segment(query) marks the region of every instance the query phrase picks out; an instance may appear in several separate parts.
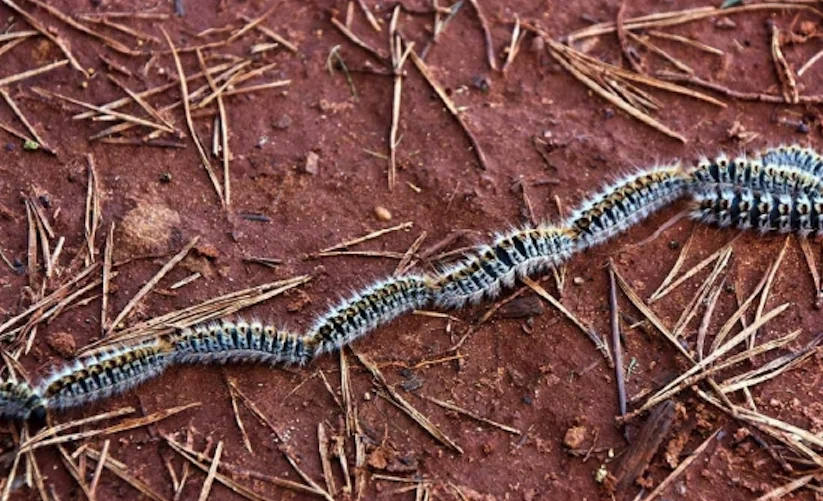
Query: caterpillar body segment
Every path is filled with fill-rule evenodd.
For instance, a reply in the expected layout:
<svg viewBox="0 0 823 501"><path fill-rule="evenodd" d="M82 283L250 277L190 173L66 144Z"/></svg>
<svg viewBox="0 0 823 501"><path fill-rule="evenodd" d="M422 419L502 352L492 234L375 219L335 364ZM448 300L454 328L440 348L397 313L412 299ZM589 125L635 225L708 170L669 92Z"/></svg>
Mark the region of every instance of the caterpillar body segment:
<svg viewBox="0 0 823 501"><path fill-rule="evenodd" d="M823 157L813 149L794 144L789 145L783 145L765 150L760 156L764 165L773 165L791 167L803 170L814 176L823 177Z"/></svg>
<svg viewBox="0 0 823 501"><path fill-rule="evenodd" d="M581 250L601 243L626 230L682 196L685 192L689 177L683 172L678 164L650 169L632 174L608 186L592 197L584 201L566 222L565 226L577 234L577 250Z"/></svg>
<svg viewBox="0 0 823 501"><path fill-rule="evenodd" d="M808 194L823 193L823 179L808 170L796 165L766 161L760 158L749 158L742 155L732 159L723 153L711 160L704 157L690 173L690 188L695 191L708 187L713 184L771 192L777 194L790 194L803 193Z"/></svg>
<svg viewBox="0 0 823 501"><path fill-rule="evenodd" d="M501 290L512 286L517 278L543 272L550 268L559 266L571 257L575 246L575 233L564 228L546 225L535 228L517 230L498 236L494 243L484 246L459 264L448 269L439 275L434 286L435 305L445 308L458 308L468 304L476 304L483 300L496 298Z"/></svg>
<svg viewBox="0 0 823 501"><path fill-rule="evenodd" d="M740 229L756 229L762 233L775 232L785 233L794 232L802 236L813 234L820 234L823 229L823 196L800 194L794 195L760 192L745 188L736 189L720 186L702 190L694 194L692 217L702 222L723 227L732 227Z"/></svg>
<svg viewBox="0 0 823 501"><path fill-rule="evenodd" d="M311 340L316 355L334 351L401 315L429 305L433 298L432 280L428 277L420 275L408 275L397 277L391 277L377 282L354 294L317 319L305 336Z"/></svg>
<svg viewBox="0 0 823 501"><path fill-rule="evenodd" d="M44 420L46 411L45 402L39 391L28 383L24 381L13 381L7 380L0 383L0 417L25 420L30 418L40 421Z"/></svg>
<svg viewBox="0 0 823 501"><path fill-rule="evenodd" d="M170 339L173 346L172 363L193 364L242 362L295 365L304 365L313 357L314 345L312 339L254 321L250 323L244 321L232 322L225 320L220 323L202 324L180 330Z"/></svg>
<svg viewBox="0 0 823 501"><path fill-rule="evenodd" d="M42 382L38 390L42 394L49 409L63 409L81 406L125 391L145 381L161 374L170 365L171 345L162 339L133 346L117 348L107 352L79 360L56 372Z"/></svg>

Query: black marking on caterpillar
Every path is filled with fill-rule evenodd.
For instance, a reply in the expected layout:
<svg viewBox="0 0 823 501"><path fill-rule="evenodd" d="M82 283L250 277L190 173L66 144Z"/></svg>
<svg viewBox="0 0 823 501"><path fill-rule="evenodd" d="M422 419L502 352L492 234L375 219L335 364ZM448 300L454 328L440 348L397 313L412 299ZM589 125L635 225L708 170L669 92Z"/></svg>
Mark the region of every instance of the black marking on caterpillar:
<svg viewBox="0 0 823 501"><path fill-rule="evenodd" d="M818 193L823 193L823 180L808 170L793 165L770 162L765 162L761 159L741 156L732 159L724 154L719 154L713 161L706 158L701 159L696 167L690 173L691 190L699 190L717 184L770 192L777 194L786 193L790 194L803 193L807 194Z"/></svg>
<svg viewBox="0 0 823 501"><path fill-rule="evenodd" d="M76 361L44 380L38 390L43 396L49 409L61 409L81 406L127 390L162 373L170 363L171 345L162 339L129 347L120 347L104 353Z"/></svg>
<svg viewBox="0 0 823 501"><path fill-rule="evenodd" d="M248 323L242 320L235 323L224 320L220 323L202 324L179 331L171 339L174 349L172 357L173 363L189 364L246 362L275 364L279 363L305 365L314 355L315 344L312 339L256 322Z"/></svg>
<svg viewBox="0 0 823 501"><path fill-rule="evenodd" d="M0 416L15 419L27 419L30 417L38 421L43 421L45 417L45 403L43 398L39 391L24 381L18 382L7 380L0 383Z"/></svg>
<svg viewBox="0 0 823 501"><path fill-rule="evenodd" d="M797 194L795 195L760 192L745 188L736 189L718 186L699 191L694 194L692 217L702 222L723 227L734 227L740 229L758 229L761 233L774 232L786 233L795 232L803 236L820 233L823 228L823 197L816 195Z"/></svg>
<svg viewBox="0 0 823 501"><path fill-rule="evenodd" d="M762 161L764 165L771 164L781 166L787 166L797 168L816 176L823 176L823 157L814 150L810 148L806 148L796 144L790 145L783 145L765 150L761 155Z"/></svg>
<svg viewBox="0 0 823 501"><path fill-rule="evenodd" d="M678 163L670 166L654 168L629 175L605 188L599 193L584 201L566 222L566 226L577 234L578 251L601 243L622 232L678 198L684 194L688 178L681 170Z"/></svg>
<svg viewBox="0 0 823 501"><path fill-rule="evenodd" d="M356 293L318 318L313 327L305 335L312 340L315 347L315 355L334 351L403 314L424 307L432 301L431 279L424 276L408 275L388 278L377 282Z"/></svg>
<svg viewBox="0 0 823 501"><path fill-rule="evenodd" d="M447 308L458 308L468 303L475 304L484 299L493 299L505 288L513 286L516 278L542 272L552 267L558 266L570 258L575 246L574 233L564 228L549 226L541 226L537 228L517 230L498 236L492 244L481 247L477 252L469 256L461 263L448 269L439 275L435 283L435 303L439 306Z"/></svg>

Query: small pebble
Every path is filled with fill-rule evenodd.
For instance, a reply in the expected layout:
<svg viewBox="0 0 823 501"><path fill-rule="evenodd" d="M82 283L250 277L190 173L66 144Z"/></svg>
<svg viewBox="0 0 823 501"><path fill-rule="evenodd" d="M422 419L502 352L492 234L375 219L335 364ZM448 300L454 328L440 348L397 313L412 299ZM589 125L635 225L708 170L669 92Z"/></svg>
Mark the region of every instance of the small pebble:
<svg viewBox="0 0 823 501"><path fill-rule="evenodd" d="M170 183L172 181L172 177L171 173L167 172L163 173L162 173L159 179L161 183L166 184Z"/></svg>
<svg viewBox="0 0 823 501"><path fill-rule="evenodd" d="M736 29L737 25L734 21L727 17L722 17L715 22L715 26L720 29L724 29L729 30Z"/></svg>
<svg viewBox="0 0 823 501"><path fill-rule="evenodd" d="M383 221L389 221L392 219L392 215L390 211L384 207L380 206L374 207L374 213L378 220Z"/></svg>
<svg viewBox="0 0 823 501"><path fill-rule="evenodd" d="M363 395L363 400L366 401L371 401L372 397L371 393L369 392L365 392Z"/></svg>
<svg viewBox="0 0 823 501"><path fill-rule="evenodd" d="M311 151L307 155L305 164L304 169L305 172L311 175L317 175L319 172L319 156L315 152Z"/></svg>
<svg viewBox="0 0 823 501"><path fill-rule="evenodd" d="M576 285L581 285L585 283L585 279L581 277L578 276L573 278L573 283Z"/></svg>
<svg viewBox="0 0 823 501"><path fill-rule="evenodd" d="M284 114L276 120L273 124L274 128L282 130L288 129L292 125L292 120L290 116Z"/></svg>

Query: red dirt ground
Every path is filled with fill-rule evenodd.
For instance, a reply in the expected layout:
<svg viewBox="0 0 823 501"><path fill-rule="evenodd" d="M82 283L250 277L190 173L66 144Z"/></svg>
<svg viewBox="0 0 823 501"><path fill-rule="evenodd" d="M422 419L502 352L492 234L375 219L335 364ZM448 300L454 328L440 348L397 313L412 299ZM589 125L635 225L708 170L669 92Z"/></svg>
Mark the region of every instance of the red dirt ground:
<svg viewBox="0 0 823 501"><path fill-rule="evenodd" d="M359 68L369 56L346 40L329 21L331 8L345 15L345 2L282 1L265 24L300 46L298 55L281 50L262 59L279 63L267 79L291 78L288 89L227 98L231 131L233 206L228 216L220 207L190 140L184 150L91 143L86 138L107 124L71 120L72 111L40 99L30 89L39 86L94 103L105 103L122 95L104 76L99 51L136 72L148 58L120 56L36 10L66 37L80 63L98 71L84 89L82 76L66 67L10 89L59 155L23 151L18 142L0 153L0 201L12 212L0 222L2 251L26 263L26 213L19 194L32 184L50 195L52 209L61 208L54 230L66 237L65 262L84 245L85 154L94 154L103 193L103 229L138 208L169 222L154 229L152 246L118 226L115 261L151 251L175 251L197 234L217 252L205 266L208 275L170 295L150 294L133 321L178 309L233 290L304 273L314 278L301 289L244 313L300 329L341 296L395 270L394 260L346 257L306 260L306 254L392 224L413 220L414 228L363 245L365 249L403 252L424 231L426 248L458 229L468 232L454 247L488 240L490 232L524 222L522 196L515 183L524 183L538 218L557 219L556 196L565 211L608 180L637 166L743 148L727 133L735 122L760 135L747 148L792 141L820 145L816 109L732 101L723 109L685 98L655 92L665 108L656 116L689 139L684 145L633 120L590 93L544 53L534 52L531 35L506 75L488 69L479 21L467 2L431 50L427 62L458 104L488 157L489 169L482 172L463 132L410 64L403 90L398 185L392 193L386 187L386 162L365 150L387 153L393 80L380 75L353 74L359 99L353 100L343 74L330 75L325 66L330 49L339 44L347 65ZM464 448L463 456L446 451L386 400L376 397L369 374L357 365L353 372L354 392L365 433L389 455L388 472L410 471L432 480L437 499L457 499L452 483L469 499L597 499L605 495L593 476L608 456L598 448L587 461L569 454L562 442L569 427L586 426L582 447L625 449L626 444L615 422L617 403L613 372L576 328L549 306L529 320L492 318L466 342L461 365L450 361L405 373L396 365L383 368L393 385L419 377L419 394L450 400L478 414L526 431L522 438L454 414L409 393L400 392ZM306 471L322 484L316 424L340 425L341 412L317 375L322 370L339 390L337 357L326 357L305 368L285 370L247 366L177 368L127 394L69 414L73 419L131 404L146 413L191 402L203 404L154 426L113 436L110 453L156 491L171 500L171 483L162 458L175 456L157 436L192 428L198 450L209 440L224 442L223 462L274 475L296 478L269 432L241 410L255 453L245 451L224 379L231 377L288 438L288 445ZM607 259L646 297L654 290L672 266L693 225L683 220L643 247L636 245L683 208L671 207L613 241L570 261L562 303L600 333L609 333ZM689 452L721 425L724 433L663 496L667 499L751 500L786 481L764 450L732 440L740 425L685 394L681 397L687 417L674 428L687 431ZM702 75L742 91L779 89L769 54L769 18L787 29L794 14L757 12L734 16L735 29L722 29L711 19L669 29L728 51L722 58L661 42ZM490 19L497 53L509 42L512 17L539 21L554 38L615 16L620 2L480 1ZM467 328L435 318L410 315L356 343L358 349L377 361L413 364L442 354ZM823 360L820 356L754 391L762 411L819 432ZM813 288L801 251L793 240L768 305L792 301L793 307L763 332L764 338L802 328L799 344L818 332L821 314L812 307ZM629 395L658 386L680 370L674 351L656 332L626 331L626 359L638 359L628 384ZM270 2L186 1L186 16L163 22L178 47L198 42L192 35L210 27L239 26L237 14L260 15ZM26 368L42 375L62 359L46 342L55 333L69 333L78 347L99 337L100 301L66 313L39 331L32 354L21 359ZM746 234L735 243L729 283L747 296L784 241ZM118 312L166 258L136 261L119 269L111 311ZM2 77L59 58L59 51L37 38L4 55ZM83 498L52 447L37 452L41 469L62 500ZM19 312L26 276L0 267L0 313ZM718 249L732 233L699 227L687 267ZM673 325L705 273L654 307L666 322ZM384 51L390 5L368 1L384 24L383 34L372 31L356 8L353 30ZM175 70L170 56L162 56L144 81L122 78L135 90L164 83ZM135 490L106 472L98 486L99 499L136 499ZM403 14L400 25L421 48L429 37L432 17ZM54 3L64 12L131 10L136 2L103 1L101 8L80 0ZM636 1L628 3L626 17L690 7L701 3ZM413 493L393 494L402 484L371 480L366 499L408 499ZM602 36L587 51L607 61L619 61L616 37ZM303 499L303 495L260 482L242 480L269 498ZM241 55L264 37L253 31L219 52ZM787 49L787 57L799 66L819 48L815 42ZM810 134L777 122L775 116L812 117ZM823 63L802 77L805 93L818 94ZM658 453L648 473L655 486L672 470ZM265 256L284 260L274 270L242 262L243 256ZM173 270L158 286L164 288L189 275L197 263ZM725 319L734 310L734 294L722 294L717 319ZM534 136L555 145L546 162L533 147ZM196 472L182 499L197 499L203 476ZM158 22L123 21L161 37ZM319 155L319 172L307 173L303 167L310 151ZM211 499L241 499L216 483ZM375 206L386 207L394 217L389 224L375 219ZM460 319L475 320L488 306L455 313ZM211 119L196 121L203 138L211 137ZM21 487L12 499L37 499L36 492ZM244 211L265 214L269 222L243 220ZM176 88L154 102L169 103L179 95ZM0 106L0 120L14 124L10 110ZM196 72L196 60L185 55L186 71ZM631 500L640 489L632 487L618 495ZM628 426L629 437L636 434L642 419ZM803 491L785 499L814 499ZM472 84L487 78L487 93ZM171 13L171 1L155 8ZM622 297L623 310L638 315ZM310 301L290 309L305 294ZM426 1L406 2L422 10Z"/></svg>

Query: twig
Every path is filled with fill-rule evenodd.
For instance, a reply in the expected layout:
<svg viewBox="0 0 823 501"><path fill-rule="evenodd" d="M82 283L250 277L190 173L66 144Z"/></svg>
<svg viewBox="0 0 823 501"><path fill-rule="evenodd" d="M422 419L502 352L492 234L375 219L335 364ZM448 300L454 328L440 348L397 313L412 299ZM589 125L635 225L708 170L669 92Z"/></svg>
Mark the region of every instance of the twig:
<svg viewBox="0 0 823 501"><path fill-rule="evenodd" d="M120 82L117 78L110 74L108 76L109 80L126 93L142 108L159 123L163 124L170 129L176 130L173 124L171 123L164 117L150 104L137 93L128 88L124 83ZM210 76L207 71L203 72Z"/></svg>
<svg viewBox="0 0 823 501"><path fill-rule="evenodd" d="M45 10L64 23L88 35L101 40L109 47L116 51L126 55L135 56L141 55L140 51L135 51L116 40L95 31L82 24L71 17L64 14L59 10L48 4L39 0L27 0L31 3Z"/></svg>
<svg viewBox="0 0 823 501"><path fill-rule="evenodd" d="M674 82L694 84L711 90L731 98L740 100L780 104L789 103L784 96L779 95L751 92L743 92L730 89L720 84L707 81L695 76L662 71L657 74L662 78ZM798 102L805 104L818 104L823 103L823 95L798 95Z"/></svg>
<svg viewBox="0 0 823 501"><path fill-rule="evenodd" d="M550 55L577 79L583 83L593 91L631 116L663 133L668 136L678 140L684 143L688 142L686 138L645 113L630 105L627 101L608 91L599 84L584 74L576 68L574 64L562 57L560 53L555 50L549 50Z"/></svg>
<svg viewBox="0 0 823 501"><path fill-rule="evenodd" d="M521 44L526 35L526 32L521 32L521 28L519 16L515 15L515 24L512 31L512 35L509 47L507 48L506 59L501 69L502 73L506 73L511 64L513 63L520 50Z"/></svg>
<svg viewBox="0 0 823 501"><path fill-rule="evenodd" d="M649 495L644 498L644 501L651 501L658 496L688 468L695 459L702 454L704 450L708 447L716 437L722 428L718 428L699 446L671 472Z"/></svg>
<svg viewBox="0 0 823 501"><path fill-rule="evenodd" d="M346 241L321 250L309 256L314 256L318 254L326 253L340 249L342 249L377 238L386 234L396 231L409 229L413 227L413 222L410 221L403 223L384 229L375 231L363 236Z"/></svg>
<svg viewBox="0 0 823 501"><path fill-rule="evenodd" d="M122 120L154 129L158 129L170 133L174 133L174 129L162 124L160 124L131 115L117 111L111 109L107 110L95 105L76 99L38 87L33 87L32 90L37 93L46 97L54 97L102 114L114 117Z"/></svg>
<svg viewBox="0 0 823 501"><path fill-rule="evenodd" d="M206 478L203 484L202 489L198 498L198 501L207 501L210 493L213 482L217 473L217 470L219 466L223 448L223 442L219 441L216 447L211 465L208 470Z"/></svg>
<svg viewBox="0 0 823 501"><path fill-rule="evenodd" d="M0 86L8 86L12 84L50 71L57 68L64 66L70 62L64 59L59 61L13 75L0 79Z"/></svg>
<svg viewBox="0 0 823 501"><path fill-rule="evenodd" d="M50 30L44 26L35 18L17 5L11 0L2 0L3 4L12 9L25 19L29 25L52 42L61 50L72 67L86 76L86 72L73 56L68 47L57 35L52 34ZM0 83L0 86L8 84Z"/></svg>
<svg viewBox="0 0 823 501"><path fill-rule="evenodd" d="M334 480L331 461L329 456L330 446L330 439L323 423L319 422L317 426L317 432L319 452L323 474L327 492L333 494L337 491Z"/></svg>
<svg viewBox="0 0 823 501"><path fill-rule="evenodd" d="M712 54L721 56L725 54L722 50L716 48L684 36L654 30L650 30L646 33L653 37L674 41L697 48L698 49Z"/></svg>
<svg viewBox="0 0 823 501"><path fill-rule="evenodd" d="M401 102L403 78L403 67L411 50L413 49L413 43L409 44L403 52L403 40L397 31L397 25L400 11L400 7L396 5L391 21L389 29L391 60L392 68L394 75L394 82L392 104L392 115L389 138L389 148L390 152L388 180L388 187L390 191L394 188L396 181L396 154L398 142L398 134Z"/></svg>
<svg viewBox="0 0 823 501"><path fill-rule="evenodd" d="M755 312L755 321L759 320L762 316L766 305L771 287L774 282L777 272L784 258L789 245L790 239L788 235L784 240L784 243L768 274L768 277L762 291L760 300ZM754 331L748 342L749 349L756 344L756 336L758 331Z"/></svg>
<svg viewBox="0 0 823 501"><path fill-rule="evenodd" d="M237 39L249 31L253 29L264 21L279 7L279 3L275 3L275 4L258 17L253 19L249 21L243 27L236 31L228 38L227 42L230 43Z"/></svg>
<svg viewBox="0 0 823 501"><path fill-rule="evenodd" d="M614 355L614 362L618 397L619 411L621 416L625 416L627 409L626 404L625 373L623 365L623 351L620 337L619 314L619 307L617 301L617 287L615 281L613 261L609 260L608 271L609 276L610 292L609 298L612 335L612 352Z"/></svg>
<svg viewBox="0 0 823 501"><path fill-rule="evenodd" d="M215 174L195 128L191 115L191 108L189 102L189 95L187 81L178 53L168 34L162 26L161 30L171 50L177 71L181 90L182 100L185 115L190 134L200 156L201 162L209 177L221 203L225 208L225 200L223 190Z"/></svg>
<svg viewBox="0 0 823 501"><path fill-rule="evenodd" d="M644 46L670 63L678 69L688 74L694 74L694 70L690 67L656 45L646 39L628 31L627 35L637 42Z"/></svg>
<svg viewBox="0 0 823 501"><path fill-rule="evenodd" d="M626 0L623 0L620 5L615 20L616 33L621 50L624 56L628 61L632 69L639 74L644 74L645 70L640 62L636 52L629 44L626 36L627 32L624 26L624 19L626 7Z"/></svg>
<svg viewBox="0 0 823 501"><path fill-rule="evenodd" d="M516 428L505 425L487 418L485 418L473 412L449 402L441 400L436 398L418 394L419 397L435 404L443 408L459 413L477 421L481 422L515 435L522 435L522 431Z"/></svg>
<svg viewBox="0 0 823 501"><path fill-rule="evenodd" d="M55 151L50 147L48 145L37 132L33 126L27 119L10 95L5 89L0 89L0 93L6 102L18 118L24 125L43 150L53 155L56 155Z"/></svg>
<svg viewBox="0 0 823 501"><path fill-rule="evenodd" d="M799 244L804 256L812 278L815 289L814 298L814 307L819 309L823 300L823 289L821 289L821 281L815 260L813 251L808 239L803 237L798 237Z"/></svg>
<svg viewBox="0 0 823 501"><path fill-rule="evenodd" d="M171 259L137 292L113 321L106 334L110 336L112 332L120 326L120 325L137 305L166 274L185 258L188 253L199 240L199 236L196 236Z"/></svg>
<svg viewBox="0 0 823 501"><path fill-rule="evenodd" d="M294 53L300 52L299 50L295 45L284 38L266 26L261 24L258 24L253 27L257 30L266 35L285 47L290 51ZM242 17L245 21L250 22L253 20L244 14Z"/></svg>
<svg viewBox="0 0 823 501"><path fill-rule="evenodd" d="M478 0L469 0L475 10L480 21L484 37L487 57L488 62L492 70L497 71L499 70L494 51L494 46L488 21L485 15L479 5Z"/></svg>
<svg viewBox="0 0 823 501"><path fill-rule="evenodd" d="M416 409L389 385L382 373L377 367L369 358L353 349L351 350L359 360L371 373L374 378L387 393L387 400L396 406L413 420L439 442L458 454L463 454L463 450L459 445L446 435L425 416Z"/></svg>
<svg viewBox="0 0 823 501"><path fill-rule="evenodd" d="M657 13L626 20L624 29L635 30L653 27L658 28L677 25L716 16L726 16L738 13L761 10L804 10L823 17L823 13L809 5L772 2L766 2L722 9L711 7L703 7L670 12ZM566 37L568 44L589 37L612 33L617 29L614 22L606 22L590 26L572 33Z"/></svg>
<svg viewBox="0 0 823 501"><path fill-rule="evenodd" d="M127 483L147 498L156 501L166 501L166 499L152 490L150 486L129 474L127 466L123 463L114 459L111 455L103 456L103 453L97 451L90 447L86 447L83 451L86 456L98 462L98 466L102 464L107 470Z"/></svg>
<svg viewBox="0 0 823 501"><path fill-rule="evenodd" d="M786 60L783 54L780 41L780 31L776 24L771 24L772 35L771 44L771 52L778 78L782 86L783 97L787 103L798 104L799 100L799 93L793 71Z"/></svg>
<svg viewBox="0 0 823 501"><path fill-rule="evenodd" d="M585 334L607 361L609 367L614 367L615 364L607 345L603 339L589 327L587 327L570 312L556 299L550 294L538 283L525 276L520 280L558 310Z"/></svg>
<svg viewBox="0 0 823 501"><path fill-rule="evenodd" d="M106 439L104 442L103 447L97 459L97 464L89 488L92 495L92 501L96 500L96 491L102 471L108 459L108 453L110 445L110 439Z"/></svg>
<svg viewBox="0 0 823 501"><path fill-rule="evenodd" d="M445 105L449 111L457 121L470 141L478 160L481 170L488 170L486 158L475 136L468 127L462 115L455 104L434 77L427 65L412 49L409 53L413 62L423 77Z"/></svg>
<svg viewBox="0 0 823 501"><path fill-rule="evenodd" d="M379 50L373 47L358 37L342 23L333 16L331 19L332 24L347 38L354 44L367 52L374 57L380 62L385 64L389 59L386 55Z"/></svg>
<svg viewBox="0 0 823 501"><path fill-rule="evenodd" d="M102 274L102 287L101 318L100 323L102 336L109 330L108 313L109 294L112 268L112 264L114 241L114 235L115 223L112 221L106 240L106 247L104 253L104 258Z"/></svg>

